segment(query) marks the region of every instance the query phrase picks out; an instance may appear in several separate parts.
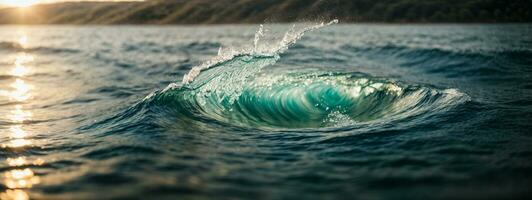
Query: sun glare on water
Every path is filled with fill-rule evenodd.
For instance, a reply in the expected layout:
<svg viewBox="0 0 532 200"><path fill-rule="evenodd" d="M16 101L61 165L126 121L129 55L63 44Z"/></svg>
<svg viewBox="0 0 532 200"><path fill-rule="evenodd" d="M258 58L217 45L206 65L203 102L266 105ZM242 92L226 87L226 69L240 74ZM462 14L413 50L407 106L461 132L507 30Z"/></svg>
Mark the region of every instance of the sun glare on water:
<svg viewBox="0 0 532 200"><path fill-rule="evenodd" d="M38 3L39 3L39 0L6 0L1 2L9 6L20 7L29 7Z"/></svg>

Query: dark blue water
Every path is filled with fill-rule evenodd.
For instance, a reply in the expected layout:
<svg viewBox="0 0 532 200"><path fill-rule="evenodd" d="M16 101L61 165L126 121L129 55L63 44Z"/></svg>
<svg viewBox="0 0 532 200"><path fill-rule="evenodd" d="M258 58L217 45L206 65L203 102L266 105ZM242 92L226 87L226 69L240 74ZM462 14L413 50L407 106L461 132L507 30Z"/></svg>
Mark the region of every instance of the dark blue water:
<svg viewBox="0 0 532 200"><path fill-rule="evenodd" d="M354 25L336 24L302 33L311 24L265 26L260 32L258 25L137 27L131 26L0 26L0 143L1 199L359 199L371 199L528 198L532 177L532 25Z"/></svg>

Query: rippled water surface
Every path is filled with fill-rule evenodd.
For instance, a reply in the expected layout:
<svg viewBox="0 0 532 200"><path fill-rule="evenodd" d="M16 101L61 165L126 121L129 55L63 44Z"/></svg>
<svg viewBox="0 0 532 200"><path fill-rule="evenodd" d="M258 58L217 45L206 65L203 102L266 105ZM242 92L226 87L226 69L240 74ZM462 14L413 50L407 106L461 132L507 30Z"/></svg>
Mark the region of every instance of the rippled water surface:
<svg viewBox="0 0 532 200"><path fill-rule="evenodd" d="M1 199L237 199L403 199L492 198L527 197L532 180L532 25L355 25L335 24L321 28L310 24L252 26L251 25L139 27L133 26L0 26L0 143Z"/></svg>

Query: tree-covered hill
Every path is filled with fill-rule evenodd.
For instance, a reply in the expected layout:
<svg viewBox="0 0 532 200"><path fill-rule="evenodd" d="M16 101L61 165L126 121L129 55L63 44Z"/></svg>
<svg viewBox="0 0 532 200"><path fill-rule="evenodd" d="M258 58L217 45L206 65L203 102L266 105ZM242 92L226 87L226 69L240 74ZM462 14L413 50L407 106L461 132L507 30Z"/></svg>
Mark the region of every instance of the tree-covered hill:
<svg viewBox="0 0 532 200"><path fill-rule="evenodd" d="M337 18L344 22L408 22L417 23L440 22L459 22L464 23L481 22L492 23L515 22L532 22L532 0L153 0L141 2L77 2L37 5L30 8L8 8L0 9L0 24L190 24L245 23L284 22Z"/></svg>

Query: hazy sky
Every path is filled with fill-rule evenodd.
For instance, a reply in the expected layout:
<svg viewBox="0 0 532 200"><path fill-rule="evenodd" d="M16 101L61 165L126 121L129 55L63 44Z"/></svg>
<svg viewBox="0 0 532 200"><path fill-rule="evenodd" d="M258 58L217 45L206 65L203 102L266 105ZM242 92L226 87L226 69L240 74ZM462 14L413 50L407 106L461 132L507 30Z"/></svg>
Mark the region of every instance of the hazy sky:
<svg viewBox="0 0 532 200"><path fill-rule="evenodd" d="M28 5L40 3L53 3L57 2L74 1L140 1L138 0L0 0L0 5L5 6L9 6Z"/></svg>

